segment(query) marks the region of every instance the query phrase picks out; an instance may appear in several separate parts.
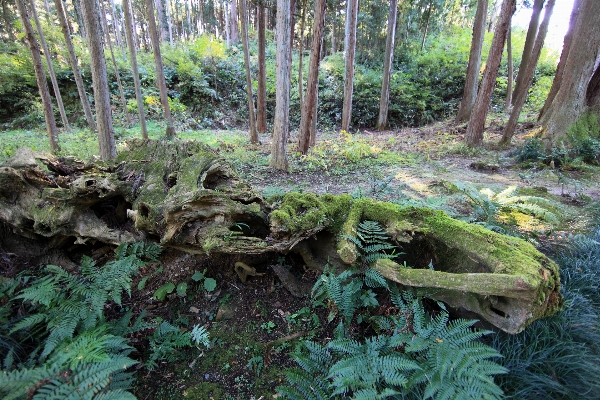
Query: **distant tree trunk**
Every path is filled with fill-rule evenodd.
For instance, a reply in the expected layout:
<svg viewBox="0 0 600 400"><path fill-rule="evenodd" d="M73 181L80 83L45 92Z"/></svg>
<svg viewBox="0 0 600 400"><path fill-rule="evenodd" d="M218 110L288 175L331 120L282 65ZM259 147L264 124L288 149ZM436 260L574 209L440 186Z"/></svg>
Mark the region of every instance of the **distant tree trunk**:
<svg viewBox="0 0 600 400"><path fill-rule="evenodd" d="M63 125L67 130L71 130L66 114L59 88L58 82L54 71L51 54L46 43L45 37L39 20L34 0L30 0L30 6L34 21L36 25L41 45L46 59L48 70L52 84L55 97Z"/></svg>
<svg viewBox="0 0 600 400"><path fill-rule="evenodd" d="M110 95L108 84L104 54L102 43L102 33L98 16L99 10L98 3L94 0L82 0L81 3L84 23L86 28L92 78L96 111L99 143L99 155L102 160L108 160L116 157L116 151L110 103Z"/></svg>
<svg viewBox="0 0 600 400"><path fill-rule="evenodd" d="M536 65L543 47L554 5L556 0L548 0L545 10L544 18L537 34L534 45L532 49L530 59L526 66L526 70L523 73L523 84L522 89L516 95L514 102L512 111L509 120L504 128L503 135L500 141L500 145L508 144L513 136L522 109L526 101L528 90L532 81Z"/></svg>
<svg viewBox="0 0 600 400"><path fill-rule="evenodd" d="M586 94L586 102L588 107L594 107L600 98L600 65L598 65L595 70L589 83L588 88Z"/></svg>
<svg viewBox="0 0 600 400"><path fill-rule="evenodd" d="M280 170L288 170L288 163L286 151L289 127L290 76L289 61L290 33L290 0L277 0L277 25L276 29L277 41L276 68L276 103L271 152L270 166Z"/></svg>
<svg viewBox="0 0 600 400"><path fill-rule="evenodd" d="M499 18L498 14L500 11L501 6L504 0L494 0L493 5L491 9L490 17L488 25L488 32L492 32L495 31L496 25L497 22Z"/></svg>
<svg viewBox="0 0 600 400"><path fill-rule="evenodd" d="M112 44L108 27L105 14L106 16L103 0L99 0L101 8L101 19L105 33L106 41L108 45L114 70L121 101L122 106L126 120L127 124L131 124L131 117L128 111L127 107L127 103L124 92L117 63L115 58Z"/></svg>
<svg viewBox="0 0 600 400"><path fill-rule="evenodd" d="M389 98L390 92L390 79L395 43L396 27L397 5L397 0L391 0L388 18L387 29L386 50L382 78L382 86L380 100L379 114L376 128L381 131L386 128L388 121Z"/></svg>
<svg viewBox="0 0 600 400"><path fill-rule="evenodd" d="M265 37L266 19L265 7L263 3L259 3L258 8L258 82L257 105L257 131L264 134L267 130L266 111L266 41Z"/></svg>
<svg viewBox="0 0 600 400"><path fill-rule="evenodd" d="M121 50L124 58L126 54L121 34L121 15L117 12L114 0L110 0L111 7L111 11L113 20L112 22L116 40L117 44Z"/></svg>
<svg viewBox="0 0 600 400"><path fill-rule="evenodd" d="M157 15L157 25L160 35L160 41L165 43L168 39L169 35L166 22L166 18L163 4L162 0L155 0L155 3Z"/></svg>
<svg viewBox="0 0 600 400"><path fill-rule="evenodd" d="M252 88L252 84L250 66L250 57L249 52L247 19L248 15L247 9L246 0L240 0L240 5L242 37L246 77L247 94L248 110L250 130L250 142L256 145L259 141L258 138L258 134L256 126L256 121L254 103Z"/></svg>
<svg viewBox="0 0 600 400"><path fill-rule="evenodd" d="M303 0L301 7L302 9L300 29L300 36L298 49L299 53L298 68L298 85L299 103L302 107L303 101L303 91L304 93L303 84L303 66L304 44L304 34L306 18L306 0Z"/></svg>
<svg viewBox="0 0 600 400"><path fill-rule="evenodd" d="M430 1L428 6L427 17L426 23L423 35L421 46L421 53L424 49L424 46L427 34L430 21L431 14L432 2Z"/></svg>
<svg viewBox="0 0 600 400"><path fill-rule="evenodd" d="M459 110L456 119L457 124L468 120L469 118L477 96L479 76L481 65L482 50L485 31L485 26L487 14L488 0L478 0L478 4L475 16L469 59L466 76L465 86Z"/></svg>
<svg viewBox="0 0 600 400"><path fill-rule="evenodd" d="M172 47L174 43L173 40L173 30L171 21L169 0L165 0L164 12L165 12L167 26L169 42L169 43Z"/></svg>
<svg viewBox="0 0 600 400"><path fill-rule="evenodd" d="M170 138L175 136L175 130L169 104L162 60L160 49L160 44L157 31L154 13L153 0L146 0L146 4L148 16L148 26L150 35L150 39L152 44L156 68L157 83L160 93L160 97L164 112L164 117L167 123L165 137Z"/></svg>
<svg viewBox="0 0 600 400"><path fill-rule="evenodd" d="M231 40L232 44L236 44L239 40L238 21L237 0L232 0L230 3L230 16L229 20Z"/></svg>
<svg viewBox="0 0 600 400"><path fill-rule="evenodd" d="M511 28L509 24L506 41L507 53L507 64L508 68L507 79L507 90L505 100L504 112L509 112L512 103L513 85L514 74L513 67L512 47L511 32Z"/></svg>
<svg viewBox="0 0 600 400"><path fill-rule="evenodd" d="M344 91L344 95L342 115L341 130L348 131L351 123L352 100L353 90L354 66L355 57L356 35L358 4L359 0L347 0L347 6L345 30L345 70Z"/></svg>
<svg viewBox="0 0 600 400"><path fill-rule="evenodd" d="M562 79L565 66L571 47L574 32L582 4L583 0L574 0L572 12L570 18L569 27L565 36L561 55L552 85L547 98L538 116L538 121L540 121L545 115L548 109L552 103L561 86Z"/></svg>
<svg viewBox="0 0 600 400"><path fill-rule="evenodd" d="M288 74L291 80L292 63L293 57L293 46L295 34L295 20L296 0L290 0L290 27L289 31L290 37L290 44L288 48L288 56L289 60L288 65L289 70Z"/></svg>
<svg viewBox="0 0 600 400"><path fill-rule="evenodd" d="M135 42L133 38L133 23L131 9L129 0L123 0L123 7L125 23L125 30L128 48L129 48L132 71L136 96L139 119L142 136L144 139L148 139L147 127L146 125L144 104L141 89L141 84L139 75L139 71L137 63L137 57L135 49Z"/></svg>
<svg viewBox="0 0 600 400"><path fill-rule="evenodd" d="M224 7L225 7L224 15L225 19L225 24L224 29L226 41L226 46L228 49L231 45L231 29L229 21L229 18L228 3L225 3Z"/></svg>
<svg viewBox="0 0 600 400"><path fill-rule="evenodd" d="M313 33L309 66L309 74L307 84L306 95L302 107L301 125L300 123L298 149L302 154L306 154L310 146L311 129L313 120L317 118L314 106L317 100L318 84L318 73L325 20L325 14L326 0L316 0L315 5Z"/></svg>
<svg viewBox="0 0 600 400"><path fill-rule="evenodd" d="M333 54L337 52L337 47L336 32L336 28L337 24L336 23L337 13L337 9L334 8L334 11L332 16L331 37L331 54Z"/></svg>
<svg viewBox="0 0 600 400"><path fill-rule="evenodd" d="M535 0L533 7L532 16L529 24L521 60L516 78L514 90L512 97L512 99L516 99L517 95L522 89L524 83L524 77L526 69L532 54L534 43L538 34L539 22L541 13L545 0Z"/></svg>
<svg viewBox="0 0 600 400"><path fill-rule="evenodd" d="M80 36L85 40L87 37L85 29L85 25L83 19L81 7L81 2L77 0L74 0L73 3L74 10L76 18ZM68 16L68 13L65 14Z"/></svg>
<svg viewBox="0 0 600 400"><path fill-rule="evenodd" d="M86 120L86 122L91 131L95 131L96 129L94 118L91 109L80 70L78 66L78 61L74 49L73 43L71 39L71 35L65 14L65 11L61 0L54 0L56 11L65 41L68 53L70 66L71 66L78 91L79 96Z"/></svg>
<svg viewBox="0 0 600 400"><path fill-rule="evenodd" d="M53 109L48 86L40 54L40 49L35 37L34 33L25 4L23 0L16 0L17 7L19 11L25 32L27 41L32 57L36 79L42 102L48 136L52 153L57 153L60 149L58 142L58 131L54 117Z"/></svg>
<svg viewBox="0 0 600 400"><path fill-rule="evenodd" d="M600 24L598 24L598 3L594 1L583 1L574 31L570 50L565 64L560 87L553 101L541 122L543 131L543 137L547 150L564 138L569 127L576 122L579 117L588 110L586 103L586 95L591 78L594 73L595 64L600 54Z"/></svg>
<svg viewBox="0 0 600 400"><path fill-rule="evenodd" d="M485 121L500 63L508 29L513 11L515 7L515 0L504 0L502 6L489 53L483 78L467 127L465 138L467 145L471 147L481 145L483 141L483 134Z"/></svg>
<svg viewBox="0 0 600 400"><path fill-rule="evenodd" d="M11 11L8 6L9 5L8 0L2 0L2 7L4 24L4 28L10 41L15 41L16 39L14 28L14 20L13 15Z"/></svg>

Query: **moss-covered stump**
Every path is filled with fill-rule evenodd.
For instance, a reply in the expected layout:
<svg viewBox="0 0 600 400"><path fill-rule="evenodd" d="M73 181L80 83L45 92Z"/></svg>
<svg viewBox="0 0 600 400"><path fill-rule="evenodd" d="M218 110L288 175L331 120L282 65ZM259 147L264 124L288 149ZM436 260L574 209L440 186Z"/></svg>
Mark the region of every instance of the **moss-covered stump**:
<svg viewBox="0 0 600 400"><path fill-rule="evenodd" d="M402 208L397 205L366 199L353 200L348 196L316 196L309 194L289 194L284 199L280 209L271 213L271 225L274 230L291 234L318 226L332 231L337 239L337 260L347 264L357 264L360 256L355 244L343 236L356 236L356 229L360 221L373 220L384 226L392 241L402 253L395 262L387 259L378 260L373 266L387 278L404 286L414 288L421 294L443 301L456 308L462 308L475 313L506 332L517 333L534 320L553 314L562 306L560 290L558 266L528 243L520 239L495 233L480 226L468 224L451 218L443 212L422 208ZM324 249L306 240L312 249L308 254L311 261ZM329 252L328 261L335 261ZM299 252L305 257L306 248Z"/></svg>

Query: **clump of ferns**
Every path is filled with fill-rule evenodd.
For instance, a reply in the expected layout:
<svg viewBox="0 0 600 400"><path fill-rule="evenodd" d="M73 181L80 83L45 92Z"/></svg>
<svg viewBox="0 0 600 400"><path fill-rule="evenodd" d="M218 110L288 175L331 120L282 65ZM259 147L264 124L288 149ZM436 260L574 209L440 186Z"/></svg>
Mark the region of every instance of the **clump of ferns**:
<svg viewBox="0 0 600 400"><path fill-rule="evenodd" d="M359 223L356 230L356 236L343 235L342 237L354 243L357 247L363 266L368 266L379 259L392 259L397 257L400 253L396 253L396 246L390 243L390 238L386 231L381 226L378 222L374 221L366 220Z"/></svg>

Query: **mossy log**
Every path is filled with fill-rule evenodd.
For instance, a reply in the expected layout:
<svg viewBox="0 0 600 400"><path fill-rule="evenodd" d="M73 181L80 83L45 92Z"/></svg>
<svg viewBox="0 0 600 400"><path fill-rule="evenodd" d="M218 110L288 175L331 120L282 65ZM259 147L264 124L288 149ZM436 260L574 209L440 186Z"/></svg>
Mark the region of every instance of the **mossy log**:
<svg viewBox="0 0 600 400"><path fill-rule="evenodd" d="M374 265L385 277L405 287L415 288L419 293L447 302L450 306L471 311L505 331L515 333L534 320L555 313L561 306L557 265L526 242L452 219L442 212L419 208L402 208L394 204L342 196L288 193L279 204L270 205L234 172L227 162L209 148L196 142L133 140L128 142L114 162L85 164L72 158L59 158L23 149L0 167L0 245L3 250L38 257L75 244L96 243L116 244L148 239L193 254L224 253L230 255L299 252L308 267L320 269L328 262L341 268L358 263L359 254L354 244L343 236L353 236L360 220L379 221L403 254L396 261L380 260Z"/></svg>

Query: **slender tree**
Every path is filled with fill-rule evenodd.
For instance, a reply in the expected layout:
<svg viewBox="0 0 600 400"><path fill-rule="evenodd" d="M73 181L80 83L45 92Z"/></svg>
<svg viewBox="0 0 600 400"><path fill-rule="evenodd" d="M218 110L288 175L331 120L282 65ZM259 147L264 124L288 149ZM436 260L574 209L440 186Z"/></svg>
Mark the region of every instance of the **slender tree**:
<svg viewBox="0 0 600 400"><path fill-rule="evenodd" d="M14 19L13 14L10 9L8 0L1 0L2 8L2 13L4 25L2 28L7 35L8 39L11 41L16 41L16 36L14 30Z"/></svg>
<svg viewBox="0 0 600 400"><path fill-rule="evenodd" d="M310 145L311 130L313 119L317 118L315 111L315 105L317 100L318 86L318 74L322 41L325 22L325 16L326 0L315 0L314 22L311 52L309 64L309 73L305 98L302 107L301 123L300 124L298 149L302 154L306 154Z"/></svg>
<svg viewBox="0 0 600 400"><path fill-rule="evenodd" d="M387 31L386 48L382 78L382 86L380 98L380 104L377 125L377 129L381 131L386 128L388 121L389 98L390 92L390 80L393 57L394 51L396 31L397 0L390 0L390 5L387 26Z"/></svg>
<svg viewBox="0 0 600 400"><path fill-rule="evenodd" d="M34 0L30 0L30 6L33 18L35 23L42 48L46 59L48 70L56 100L58 109L60 114L63 125L67 130L71 130L71 128L67 118L66 113L60 92L58 82L54 70L52 62L52 57L47 45L45 38L38 16Z"/></svg>
<svg viewBox="0 0 600 400"><path fill-rule="evenodd" d="M359 0L347 0L347 6L345 30L345 69L344 92L341 129L348 132L351 122L352 100L353 90L354 68L355 55L358 6Z"/></svg>
<svg viewBox="0 0 600 400"><path fill-rule="evenodd" d="M527 93L532 81L536 65L538 60L544 43L553 9L556 0L548 0L545 10L544 18L539 28L532 51L530 60L523 74L523 82L522 90L517 93L513 103L513 108L509 120L505 126L500 144L505 144L509 143L513 135L522 109L526 101Z"/></svg>
<svg viewBox="0 0 600 400"><path fill-rule="evenodd" d="M157 30L154 13L153 0L146 0L146 4L148 16L148 23L150 38L152 44L156 68L157 81L157 85L159 89L161 102L163 108L164 116L167 126L165 136L170 138L175 136L175 130L169 104L162 60L160 49L160 43Z"/></svg>
<svg viewBox="0 0 600 400"><path fill-rule="evenodd" d="M133 36L133 25L131 9L129 0L123 0L123 6L125 25L125 34L127 43L129 50L133 77L136 96L138 113L139 117L141 132L144 139L148 138L147 128L146 124L144 104L141 89L141 84L140 80L135 47L135 42Z"/></svg>
<svg viewBox="0 0 600 400"><path fill-rule="evenodd" d="M51 150L54 153L60 151L58 140L58 131L54 117L53 109L48 86L40 54L40 49L34 34L33 28L30 22L28 12L24 0L16 0L17 7L19 11L25 32L25 37L31 52L36 79L41 98L44 111L45 122Z"/></svg>
<svg viewBox="0 0 600 400"><path fill-rule="evenodd" d="M290 76L289 61L290 33L290 0L277 0L277 26L276 30L277 44L276 67L276 102L271 151L270 166L280 170L288 170L288 161L286 151L289 127Z"/></svg>
<svg viewBox="0 0 600 400"><path fill-rule="evenodd" d="M116 157L116 150L114 137L113 122L111 112L110 98L104 53L102 32L98 16L99 12L98 4L96 0L81 0L83 19L87 35L87 39L90 56L90 63L92 78L96 113L99 143L99 155L102 160L108 160Z"/></svg>
<svg viewBox="0 0 600 400"><path fill-rule="evenodd" d="M508 69L507 78L507 89L506 93L504 110L507 112L509 111L512 104L513 88L514 72L513 68L512 45L512 30L509 24L506 40L507 56L507 65Z"/></svg>
<svg viewBox="0 0 600 400"><path fill-rule="evenodd" d="M299 104L303 105L303 91L304 93L303 84L303 73L304 39L304 34L306 19L306 0L302 0L301 11L300 36L298 50L299 54L298 61L298 84Z"/></svg>
<svg viewBox="0 0 600 400"><path fill-rule="evenodd" d="M64 8L61 0L54 0L56 11L65 41L68 53L69 61L74 77L87 124L91 131L95 131L96 128L94 119L81 74L78 64L77 58L71 38L71 33L67 21Z"/></svg>
<svg viewBox="0 0 600 400"><path fill-rule="evenodd" d="M477 96L479 76L481 65L482 50L484 38L488 4L488 0L478 0L478 3L473 26L473 33L467 70L465 86L459 110L455 122L460 123L468 120Z"/></svg>
<svg viewBox="0 0 600 400"><path fill-rule="evenodd" d="M515 0L504 0L502 6L497 22L482 81L467 127L467 131L465 136L465 140L468 146L480 146L483 141L483 132L488 109L490 102L493 89L499 68L505 41L512 14L515 8Z"/></svg>
<svg viewBox="0 0 600 400"><path fill-rule="evenodd" d="M258 79L257 102L257 131L264 134L267 130L266 113L266 40L265 36L266 26L266 17L265 6L261 0L258 5L258 34Z"/></svg>
<svg viewBox="0 0 600 400"><path fill-rule="evenodd" d="M259 142L256 124L255 112L252 88L252 83L250 65L250 59L248 41L248 29L247 18L248 16L246 0L240 0L240 11L242 34L242 39L246 76L246 84L247 94L248 110L250 130L250 143L256 144Z"/></svg>
<svg viewBox="0 0 600 400"><path fill-rule="evenodd" d="M239 40L238 22L237 1L235 0L230 1L230 16L229 20L230 28L230 32L232 44L236 44Z"/></svg>
<svg viewBox="0 0 600 400"><path fill-rule="evenodd" d="M515 99L517 95L522 89L526 69L532 54L534 43L538 34L540 16L545 0L535 0L533 5L532 16L530 20L523 51L515 83L514 92L511 99Z"/></svg>

